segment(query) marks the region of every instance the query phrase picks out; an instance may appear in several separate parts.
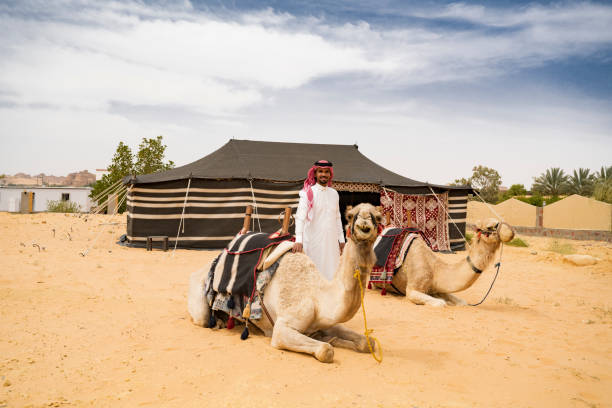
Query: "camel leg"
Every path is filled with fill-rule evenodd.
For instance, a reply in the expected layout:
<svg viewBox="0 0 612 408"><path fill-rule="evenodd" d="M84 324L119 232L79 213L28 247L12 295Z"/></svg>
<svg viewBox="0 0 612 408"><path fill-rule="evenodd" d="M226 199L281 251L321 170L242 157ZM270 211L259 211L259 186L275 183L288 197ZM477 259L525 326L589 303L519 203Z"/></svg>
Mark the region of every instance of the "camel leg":
<svg viewBox="0 0 612 408"><path fill-rule="evenodd" d="M361 352L369 352L369 348L365 336L355 332L341 325L336 325L320 332L323 336L324 341L329 341L334 346L345 348ZM374 351L375 349L375 341L370 337L370 343Z"/></svg>
<svg viewBox="0 0 612 408"><path fill-rule="evenodd" d="M425 304L436 307L442 307L446 306L446 301L442 299L436 298L415 290L407 291L407 298L411 301L416 304Z"/></svg>
<svg viewBox="0 0 612 408"><path fill-rule="evenodd" d="M441 293L437 295L439 296L447 302L447 304L460 306L464 306L468 304L466 301L452 294L448 293L442 294L444 293Z"/></svg>
<svg viewBox="0 0 612 408"><path fill-rule="evenodd" d="M329 363L333 362L334 352L333 348L330 344L313 339L290 327L284 319L280 318L275 323L272 335L271 344L275 348L288 350L310 354L322 362Z"/></svg>

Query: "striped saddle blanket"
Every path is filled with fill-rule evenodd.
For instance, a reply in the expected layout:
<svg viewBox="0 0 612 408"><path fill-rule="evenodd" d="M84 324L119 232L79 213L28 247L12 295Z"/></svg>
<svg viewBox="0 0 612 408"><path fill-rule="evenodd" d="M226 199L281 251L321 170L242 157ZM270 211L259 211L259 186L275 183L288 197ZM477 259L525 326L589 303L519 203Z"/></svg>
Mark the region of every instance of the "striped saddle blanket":
<svg viewBox="0 0 612 408"><path fill-rule="evenodd" d="M212 289L218 293L247 296L251 297L256 283L258 266L270 249L284 241L294 241L293 236L289 234L281 235L277 233L272 234L251 232L243 235L237 235L228 245L213 263L208 276L212 275Z"/></svg>
<svg viewBox="0 0 612 408"><path fill-rule="evenodd" d="M431 249L431 244L425 235L418 228L391 228L384 229L374 244L374 250L377 260L370 274L370 282L391 284L395 272L402 264L415 237L421 236Z"/></svg>

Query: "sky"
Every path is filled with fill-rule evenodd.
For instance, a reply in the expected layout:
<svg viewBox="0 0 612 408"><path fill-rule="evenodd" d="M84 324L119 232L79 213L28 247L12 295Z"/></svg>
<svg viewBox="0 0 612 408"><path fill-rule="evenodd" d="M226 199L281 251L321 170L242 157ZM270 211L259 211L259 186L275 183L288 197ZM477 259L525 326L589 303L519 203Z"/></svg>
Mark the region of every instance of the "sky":
<svg viewBox="0 0 612 408"><path fill-rule="evenodd" d="M0 0L0 159L0 175L17 173L65 175L75 171L107 167L120 140L136 151L142 138L162 135L168 147L165 155L177 165L185 165L216 150L230 139L312 143L357 144L362 153L387 168L409 178L440 184L471 175L473 166L484 165L499 171L503 185L522 184L529 188L534 178L553 166L569 171L582 167L597 170L612 163L612 2L569 2L493 1L471 2L369 0L205 1Z"/></svg>

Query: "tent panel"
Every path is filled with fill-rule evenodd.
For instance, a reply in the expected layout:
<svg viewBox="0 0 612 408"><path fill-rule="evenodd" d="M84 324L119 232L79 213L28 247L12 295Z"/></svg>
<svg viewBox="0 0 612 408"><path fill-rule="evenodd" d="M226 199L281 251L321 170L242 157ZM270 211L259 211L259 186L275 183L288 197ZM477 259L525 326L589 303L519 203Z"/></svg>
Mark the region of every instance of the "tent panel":
<svg viewBox="0 0 612 408"><path fill-rule="evenodd" d="M246 206L253 204L253 195L257 206L252 216L253 220L252 226L258 231L261 224L261 230L273 232L280 228L280 219L285 207L297 207L301 183L278 183L254 181L252 190L248 180L205 180L193 179L187 193L185 180L159 183L154 186L146 185L146 193L139 189L140 185L136 185L130 192L128 199L128 241L133 244L144 242L148 236L163 235L168 236L171 242L175 242L182 216L183 226L179 235L178 246L186 248L217 248L225 246L242 227ZM215 190L212 194L200 191L194 197L192 191L203 190Z"/></svg>
<svg viewBox="0 0 612 408"><path fill-rule="evenodd" d="M449 193L449 218L448 225L451 250L455 251L466 250L464 238L466 231L467 203L469 190L451 190Z"/></svg>

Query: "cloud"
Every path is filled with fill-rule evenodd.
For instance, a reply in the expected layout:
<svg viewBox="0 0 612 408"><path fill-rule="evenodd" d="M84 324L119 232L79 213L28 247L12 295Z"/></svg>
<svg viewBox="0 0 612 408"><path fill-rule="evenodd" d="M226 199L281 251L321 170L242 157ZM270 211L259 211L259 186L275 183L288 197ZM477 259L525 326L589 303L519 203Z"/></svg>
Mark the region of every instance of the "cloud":
<svg viewBox="0 0 612 408"><path fill-rule="evenodd" d="M364 21L335 25L315 16L298 17L271 9L240 13L233 18L221 17L209 11L195 11L191 3L145 5L139 2L65 1L49 3L19 3L13 7L5 6L0 22L8 34L0 43L3 61L0 67L0 86L17 94L16 103L56 104L59 98L65 106L90 109L106 109L112 99L135 105L175 105L209 114L232 112L264 102L276 90L300 88L319 78L334 76L336 81L361 76L362 86L411 86L416 84L471 80L498 75L572 56L589 54L612 41L612 8L586 3L545 8L538 5L517 10L494 9L457 3L448 6L440 12L414 13L416 17L434 22L443 17L478 22L481 27L512 27L510 31L492 34L483 29L454 29L435 27L374 28Z"/></svg>
<svg viewBox="0 0 612 408"><path fill-rule="evenodd" d="M109 3L109 8L101 9L94 6L98 3L76 2L85 9L70 8L63 12L71 18L66 22L62 13L51 18L2 16L0 22L12 34L2 40L4 62L0 67L0 86L19 95L17 103L54 103L59 99L67 106L103 110L111 99L131 104L162 105L166 104L181 105L207 113L218 114L261 102L264 90L300 87L315 77L351 70L375 70L377 63L364 59L358 47L339 46L307 32L287 32L259 24L276 16L271 11L244 16L242 24L232 21L219 21L206 14L184 15L181 10L175 10L162 17L157 10L131 3ZM285 22L289 17L282 17L280 22ZM82 24L94 20L94 25ZM63 11L53 9L54 14Z"/></svg>
<svg viewBox="0 0 612 408"><path fill-rule="evenodd" d="M410 135L412 147L422 140L435 140L451 149L447 161L468 144L455 142L454 138L469 139L476 147L462 153L459 161L472 154L485 157L491 149L499 151L506 139L562 139L569 147L572 134L593 142L598 153L609 147L609 100L595 101L564 89L541 89L527 79L507 79L528 68L544 66L572 59L605 57L612 44L612 7L588 3L566 3L505 7L474 6L461 3L428 8L402 7L397 14L391 1L375 19L356 12L352 2L346 18L311 12L299 14L272 8L245 11L195 6L189 2L94 1L90 0L38 1L0 3L0 24L4 29L0 42L0 126L2 133L14 135L12 146L14 166L20 166L27 155L21 141L35 143L37 133L62 139L62 147L70 148L70 138L94 139L113 138L95 152L97 163L107 162L118 140L163 134L175 145L173 160L179 164L201 156L193 146L202 146L205 135L219 145L229 137L347 143L358 139L384 163L384 147L377 147L383 139L395 145ZM420 150L420 157L395 169L414 178L446 183L444 174L419 173L411 168L426 169L426 151ZM41 146L50 150L54 144L47 139ZM462 165L469 170L474 163Z"/></svg>

